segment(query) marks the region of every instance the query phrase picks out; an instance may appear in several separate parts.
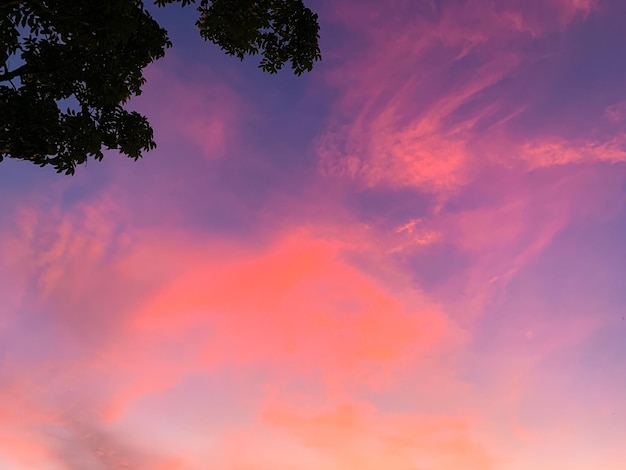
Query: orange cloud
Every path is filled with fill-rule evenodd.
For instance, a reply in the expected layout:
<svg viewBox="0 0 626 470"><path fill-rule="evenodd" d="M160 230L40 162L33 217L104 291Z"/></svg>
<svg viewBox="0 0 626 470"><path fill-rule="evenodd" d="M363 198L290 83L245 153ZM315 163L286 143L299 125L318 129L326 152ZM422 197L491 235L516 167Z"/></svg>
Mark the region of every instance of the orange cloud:
<svg viewBox="0 0 626 470"><path fill-rule="evenodd" d="M392 469L418 468L426 470L446 468L458 468L484 470L496 468L495 460L477 440L473 421L470 417L446 416L421 416L381 414L372 405L361 403L349 403L337 404L326 409L302 409L283 404L273 403L267 405L262 414L263 420L269 425L299 439L303 446L328 456L331 463L327 468L334 469L354 468L373 469L387 468Z"/></svg>
<svg viewBox="0 0 626 470"><path fill-rule="evenodd" d="M5 364L2 364L3 376L3 382L0 388L0 464L3 458L17 466L11 468L45 468L45 463L51 458L51 452L46 447L44 440L35 427L48 425L54 421L54 415L37 404L32 388L26 387L24 381L16 378L8 369Z"/></svg>
<svg viewBox="0 0 626 470"><path fill-rule="evenodd" d="M264 252L222 261L217 266L210 256L204 257L141 308L133 323L138 330L174 336L198 328L208 331L203 356L207 364L240 363L263 364L288 369L292 373L320 375L335 383L343 381L372 384L384 383L400 364L407 364L440 344L449 333L450 326L445 316L426 301L413 295L410 303L402 298L405 294L367 276L342 260L340 247L336 242L316 238L305 231L296 230L279 238Z"/></svg>
<svg viewBox="0 0 626 470"><path fill-rule="evenodd" d="M362 250L353 235L341 238L336 230L289 229L275 235L269 243L251 246L216 238L207 241L194 236L157 232L126 225L130 216L110 199L93 204L81 203L69 214L50 209L46 214L34 208L17 210L18 228L1 241L10 254L6 262L23 285L29 285L31 300L22 307L45 309L50 331L59 347L51 363L65 371L58 378L79 389L90 389L107 377L85 406L103 423L115 422L146 396L162 395L189 376L231 366L266 371L269 377L285 378L289 383L303 379L311 380L334 393L360 387L378 389L393 385L395 378L459 341L459 332L437 305L429 301L400 278L383 276L384 271L368 273L348 261L348 253ZM51 341L42 337L41 344Z"/></svg>

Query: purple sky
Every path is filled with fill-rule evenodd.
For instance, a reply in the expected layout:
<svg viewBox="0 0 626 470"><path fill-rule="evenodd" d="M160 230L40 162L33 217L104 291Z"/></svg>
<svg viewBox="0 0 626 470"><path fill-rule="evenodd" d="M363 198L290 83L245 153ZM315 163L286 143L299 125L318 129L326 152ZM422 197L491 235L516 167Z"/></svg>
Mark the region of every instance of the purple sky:
<svg viewBox="0 0 626 470"><path fill-rule="evenodd" d="M111 153L100 163L91 161L69 178L24 162L4 161L0 174L0 469L301 470L555 470L622 470L626 464L626 284L626 28L626 3L619 0L362 0L309 3L320 16L323 61L303 77L263 74L253 58L240 63L197 37L193 9L173 6L154 12L175 41L166 58L149 67L144 93L130 104L152 122L158 147L137 163Z"/></svg>

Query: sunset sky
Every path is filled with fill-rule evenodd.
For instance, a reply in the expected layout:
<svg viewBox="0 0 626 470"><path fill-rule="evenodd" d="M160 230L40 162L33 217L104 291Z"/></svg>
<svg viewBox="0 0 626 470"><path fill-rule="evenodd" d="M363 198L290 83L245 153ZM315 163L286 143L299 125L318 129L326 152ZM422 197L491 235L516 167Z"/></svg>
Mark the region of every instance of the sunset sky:
<svg viewBox="0 0 626 470"><path fill-rule="evenodd" d="M320 15L322 61L305 76L263 74L254 58L239 62L198 37L193 7L172 6L154 11L174 42L166 57L147 68L144 93L129 104L152 122L158 147L137 162L109 152L102 162L90 161L71 177L21 161L0 163L0 470L624 470L626 461L626 3L621 0L313 0L306 4Z"/></svg>

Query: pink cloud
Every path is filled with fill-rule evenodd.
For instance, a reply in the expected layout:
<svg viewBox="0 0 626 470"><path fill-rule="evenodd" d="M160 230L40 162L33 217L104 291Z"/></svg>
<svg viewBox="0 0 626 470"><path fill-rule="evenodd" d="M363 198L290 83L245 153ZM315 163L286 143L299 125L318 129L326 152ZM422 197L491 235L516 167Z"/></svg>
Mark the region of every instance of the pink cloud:
<svg viewBox="0 0 626 470"><path fill-rule="evenodd" d="M560 165L574 164L588 162L607 162L614 163L626 161L626 153L624 149L626 142L624 136L620 135L608 141L602 142L583 142L579 143L566 140L561 138L545 139L536 143L526 143L519 151L520 159L526 162L530 169Z"/></svg>
<svg viewBox="0 0 626 470"><path fill-rule="evenodd" d="M609 141L559 142L559 138L541 137L532 142L520 142L507 131L508 123L533 103L516 101L506 94L505 79L515 81L517 75L555 52L548 49L540 53L529 52L529 44L537 38L554 33L577 21L582 21L598 7L595 1L554 0L547 2L463 2L437 8L433 5L419 9L405 2L398 2L397 8L382 8L376 5L358 6L364 10L357 21L350 16L354 12L346 3L336 6L337 18L356 27L366 37L372 22L374 39L364 41L367 47L347 64L343 63L330 72L330 79L341 91L328 131L320 137L318 144L321 172L328 176L354 180L366 186L416 187L420 190L442 195L454 193L471 182L486 164L497 162L507 167L514 161L528 161L544 166L590 160L623 160L621 136ZM503 88L496 100L487 100L482 97L497 85ZM482 127L485 120L492 121L488 128Z"/></svg>
<svg viewBox="0 0 626 470"><path fill-rule="evenodd" d="M623 122L626 118L626 100L608 106L605 110L605 116L610 122L617 123Z"/></svg>
<svg viewBox="0 0 626 470"><path fill-rule="evenodd" d="M196 153L185 149L188 144L199 149L204 157L211 159L220 158L237 148L236 143L241 139L240 128L243 118L249 111L245 101L227 84L215 77L213 81L206 79L213 74L205 69L195 69L193 76L202 77L202 81L178 75L174 70L183 67L173 56L164 65L160 63L150 68L147 77L148 81L143 94L135 100L136 106L149 115L151 123L155 130L155 140L170 152L191 154Z"/></svg>
<svg viewBox="0 0 626 470"><path fill-rule="evenodd" d="M470 157L467 147L468 132L481 114L449 128L444 121L458 108L514 70L522 58L514 53L503 52L479 58L481 66L463 69L463 82L455 78L450 64L464 60L468 53L486 39L472 36L477 29L462 29L455 23L462 21L463 14L453 10L450 14L461 16L452 18L446 17L436 25L424 25L424 29L416 28L415 34L406 33L369 51L366 59L340 69L340 86L345 87L345 95L340 99L336 114L339 118L337 123L331 123L331 130L320 139L319 148L322 170L326 175L354 178L368 185L415 186L433 192L448 191L466 183L472 172ZM462 35L466 30L468 37Z"/></svg>
<svg viewBox="0 0 626 470"><path fill-rule="evenodd" d="M559 136L527 133L521 137L510 125L537 103L508 96L524 88L510 86L535 67L558 52L549 38L564 34L566 29L594 14L601 6L595 1L553 1L543 2L482 2L428 3L417 8L413 3L397 1L392 9L370 2L357 7L343 2L334 8L335 19L353 29L360 41L352 57L330 69L328 81L340 91L327 131L320 136L317 144L321 174L330 181L335 180L354 188L409 188L432 197L428 210L416 209L415 216L396 220L393 227L369 227L372 236L376 237L380 250L406 260L407 268L428 277L430 267L411 266L409 260L431 252L456 250L467 264L449 270L454 273L437 292L429 292L454 304L463 296L462 304L451 307L466 319L478 316L515 275L535 260L549 246L557 235L573 224L594 223L596 214L607 218L622 206L621 176L605 180L611 171L623 175L624 145L621 131L608 136L600 131L574 140ZM607 118L615 120L620 107L607 108ZM545 47L540 51L532 45L540 38ZM527 93L523 98L538 99Z"/></svg>

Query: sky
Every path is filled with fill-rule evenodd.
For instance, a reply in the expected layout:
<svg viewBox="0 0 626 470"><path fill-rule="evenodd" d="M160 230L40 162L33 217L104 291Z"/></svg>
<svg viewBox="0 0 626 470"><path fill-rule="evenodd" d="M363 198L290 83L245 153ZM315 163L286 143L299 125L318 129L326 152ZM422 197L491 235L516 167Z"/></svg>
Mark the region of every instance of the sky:
<svg viewBox="0 0 626 470"><path fill-rule="evenodd" d="M254 58L240 62L200 39L193 26L195 11L174 5L154 12L175 43L164 58L148 67L143 94L128 105L149 117L159 147L137 162L109 152L102 162L90 161L70 177L24 162L4 161L0 171L0 470L452 470L621 470L626 468L626 203L626 1L610 0L336 0L307 3L320 16L322 60L309 75L263 74Z"/></svg>

